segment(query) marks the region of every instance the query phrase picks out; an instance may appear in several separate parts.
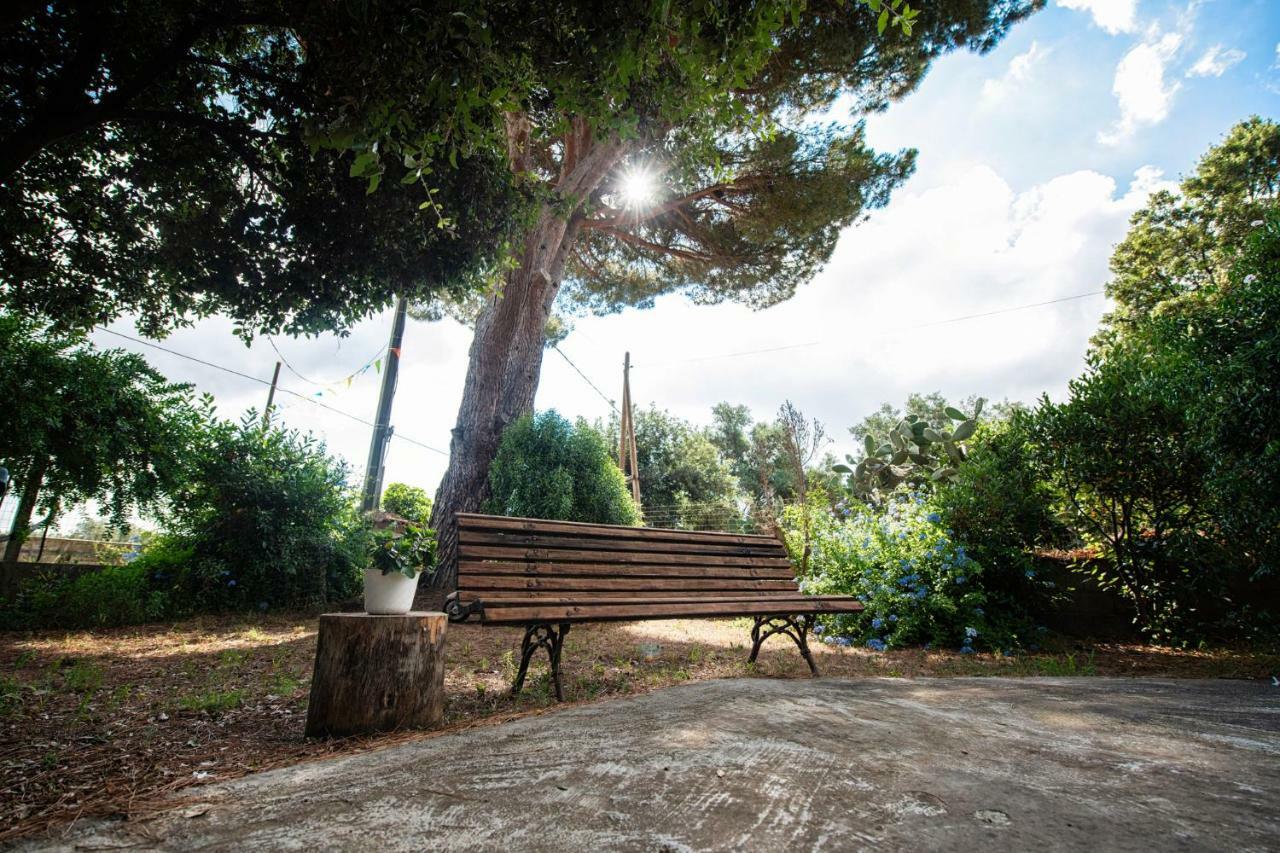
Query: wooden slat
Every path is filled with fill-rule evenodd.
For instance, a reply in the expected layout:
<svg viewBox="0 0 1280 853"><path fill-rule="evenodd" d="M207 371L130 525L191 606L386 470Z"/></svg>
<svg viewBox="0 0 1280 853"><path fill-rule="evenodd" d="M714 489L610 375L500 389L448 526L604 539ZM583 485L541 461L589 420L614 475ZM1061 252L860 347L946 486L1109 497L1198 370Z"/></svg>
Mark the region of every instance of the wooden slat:
<svg viewBox="0 0 1280 853"><path fill-rule="evenodd" d="M522 576L678 577L707 578L780 579L792 580L796 576L791 568L730 567L693 565L675 566L637 564L620 565L616 563L560 563L468 560L459 563L458 573L460 582L470 574L504 574Z"/></svg>
<svg viewBox="0 0 1280 853"><path fill-rule="evenodd" d="M696 578L674 579L654 579L623 577L595 578L526 577L470 575L458 589L470 592L491 589L551 589L585 593L591 590L644 590L657 589L680 590L773 590L795 592L797 588L793 580L767 580L701 579Z"/></svg>
<svg viewBox="0 0 1280 853"><path fill-rule="evenodd" d="M661 542L591 536L576 537L541 534L474 530L461 530L459 534L459 543L465 545L490 545L517 549L536 548L560 548L574 550L623 551L643 550L648 552L776 557L786 558L787 552L777 539L748 545L732 543Z"/></svg>
<svg viewBox="0 0 1280 853"><path fill-rule="evenodd" d="M570 605L511 607L485 607L483 619L484 623L505 624L525 624L541 622L621 621L694 617L706 618L763 615L810 613L848 613L862 611L863 605L859 602L835 602L806 599L780 603L790 605L782 608L776 603L767 600L755 602L713 602L682 604L663 602L651 604L594 606Z"/></svg>
<svg viewBox="0 0 1280 853"><path fill-rule="evenodd" d="M713 531L692 531L661 528L615 526L511 517L505 517L460 513L456 516L460 531L467 528L476 529L508 530L573 535L603 535L613 538L697 542L731 542L737 544L751 544L778 541L775 537L755 534L736 534Z"/></svg>
<svg viewBox="0 0 1280 853"><path fill-rule="evenodd" d="M481 595L461 594L459 600L465 604L477 600L488 606L503 608L522 606L557 606L602 607L622 605L651 604L657 606L671 604L767 602L774 604L786 601L788 607L794 604L803 607L805 602L819 601L856 603L856 599L849 596L809 596L796 592L770 592L738 593L714 591L691 595L686 592L593 592L586 595L567 597L558 592L489 591Z"/></svg>
<svg viewBox="0 0 1280 853"><path fill-rule="evenodd" d="M605 562L623 564L643 563L648 564L789 567L791 561L782 557L759 557L728 555L706 555L670 554L645 550L625 551L601 551L539 548L512 548L459 544L458 551L460 559L474 558L547 562Z"/></svg>

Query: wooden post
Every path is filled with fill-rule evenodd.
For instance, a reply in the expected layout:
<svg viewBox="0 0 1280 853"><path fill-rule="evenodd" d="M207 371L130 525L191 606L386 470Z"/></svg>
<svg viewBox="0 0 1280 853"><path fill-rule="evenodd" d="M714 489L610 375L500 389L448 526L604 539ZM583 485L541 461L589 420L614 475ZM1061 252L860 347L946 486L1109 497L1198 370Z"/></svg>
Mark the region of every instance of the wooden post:
<svg viewBox="0 0 1280 853"><path fill-rule="evenodd" d="M446 614L435 612L411 612L405 615L377 616L361 613L334 613L321 615L314 671L305 731L306 737L337 736L435 727L443 722L445 696L444 691Z"/></svg>
<svg viewBox="0 0 1280 853"><path fill-rule="evenodd" d="M624 378L620 422L619 465L627 479L635 503L639 506L641 502L637 452L629 381L630 355L628 351L624 358Z"/></svg>

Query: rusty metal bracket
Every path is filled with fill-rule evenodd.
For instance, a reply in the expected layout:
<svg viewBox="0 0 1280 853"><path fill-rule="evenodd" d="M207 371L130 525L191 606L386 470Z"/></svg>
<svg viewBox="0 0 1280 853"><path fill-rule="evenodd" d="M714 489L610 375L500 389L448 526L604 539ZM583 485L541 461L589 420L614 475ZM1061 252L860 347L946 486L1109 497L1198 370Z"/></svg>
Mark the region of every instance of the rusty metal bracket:
<svg viewBox="0 0 1280 853"><path fill-rule="evenodd" d="M815 621L815 614L786 615L759 616L755 617L752 635L753 646L749 659L750 664L755 662L763 642L776 634L783 634L789 637L795 642L814 676L818 677L819 673L807 642L807 636Z"/></svg>
<svg viewBox="0 0 1280 853"><path fill-rule="evenodd" d="M560 671L560 661L564 638L570 628L570 623L560 623L558 627L548 623L527 625L521 647L521 663L511 691L513 697L519 694L523 686L531 658L537 649L542 648L548 652L555 693L557 701L563 701L563 695Z"/></svg>
<svg viewBox="0 0 1280 853"><path fill-rule="evenodd" d="M463 605L459 603L458 593L454 592L447 597L444 604L444 609L451 622L462 622L475 614L483 619L484 609L483 601L475 600Z"/></svg>

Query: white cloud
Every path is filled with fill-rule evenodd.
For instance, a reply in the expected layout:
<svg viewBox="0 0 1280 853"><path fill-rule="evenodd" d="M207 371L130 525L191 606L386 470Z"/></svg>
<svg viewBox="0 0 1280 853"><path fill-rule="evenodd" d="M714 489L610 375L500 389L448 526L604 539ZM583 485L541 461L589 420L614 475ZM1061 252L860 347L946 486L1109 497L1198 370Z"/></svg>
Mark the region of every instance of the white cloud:
<svg viewBox="0 0 1280 853"><path fill-rule="evenodd" d="M1110 34L1131 33L1137 30L1136 12L1137 0L1058 0L1058 6L1091 14L1095 24Z"/></svg>
<svg viewBox="0 0 1280 853"><path fill-rule="evenodd" d="M984 107L993 107L1005 102L1028 82L1034 74L1036 68L1051 52L1051 48L1042 47L1034 40L1028 49L1011 60L1004 74L1000 77L987 79L983 84L981 102Z"/></svg>
<svg viewBox="0 0 1280 853"><path fill-rule="evenodd" d="M1246 58L1246 52L1236 49L1223 49L1223 45L1214 45L1205 52L1187 72L1186 77L1220 77L1228 70Z"/></svg>
<svg viewBox="0 0 1280 853"><path fill-rule="evenodd" d="M1019 192L991 166L952 163L930 187L913 180L863 226L846 231L829 265L790 301L760 313L736 305L692 306L681 297L661 297L654 309L579 320L563 349L608 396L619 397L623 349L633 353L632 387L638 404L653 402L695 422L707 423L712 405L721 400L746 403L760 419L770 417L785 398L825 422L837 437L885 400L902 401L910 391L940 390L954 399L973 394L1030 401L1044 391L1059 397L1069 379L1081 372L1086 344L1106 306L1100 296L927 328L910 326L1096 291L1106 280L1110 249L1125 234L1129 217L1154 189L1168 185L1151 166L1138 170L1126 188L1094 170L1071 171ZM470 333L451 321L431 325L410 321L393 417L397 434L445 449L461 395ZM357 325L350 338L275 339L285 356L302 375L337 386L318 400L367 420L374 414L379 376L370 370L347 388L341 379L385 344L391 316L385 313ZM277 356L264 339L247 348L233 336L231 322L216 317L175 333L165 345L267 380ZM266 401L264 386L99 333L100 344L137 349L167 375L213 393L227 418ZM368 449L369 427L282 393L280 418L289 425L317 432L360 473ZM562 359L546 357L536 405L591 419L607 415L609 407ZM447 459L406 441L392 440L386 478L434 489ZM779 353L704 360L691 359L814 341L820 344ZM317 389L285 371L280 384L311 398Z"/></svg>
<svg viewBox="0 0 1280 853"><path fill-rule="evenodd" d="M1166 67L1175 56L1182 44L1183 38L1180 33L1170 33L1136 45L1121 60L1116 69L1113 88L1121 113L1120 118L1110 130L1098 133L1098 141L1107 145L1117 145L1129 140L1139 128L1158 124L1168 116L1174 96L1180 88L1180 83L1166 83L1165 76Z"/></svg>

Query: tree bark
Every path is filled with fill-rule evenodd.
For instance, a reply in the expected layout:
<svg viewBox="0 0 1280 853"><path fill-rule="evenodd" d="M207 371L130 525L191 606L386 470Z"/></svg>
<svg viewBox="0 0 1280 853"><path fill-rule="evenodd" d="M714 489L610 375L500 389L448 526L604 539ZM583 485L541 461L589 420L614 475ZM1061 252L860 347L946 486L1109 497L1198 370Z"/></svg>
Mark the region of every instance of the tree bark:
<svg viewBox="0 0 1280 853"><path fill-rule="evenodd" d="M30 519L35 507L48 465L48 459L34 462L25 479L11 530L4 551L3 562L9 563L17 561L24 543L30 533Z"/></svg>
<svg viewBox="0 0 1280 853"><path fill-rule="evenodd" d="M431 525L439 534L438 567L429 587L437 597L456 586L456 537L453 520L456 513L477 511L489 495L488 472L506 425L532 410L540 376L545 340L545 327L562 280L567 259L582 227L584 203L626 153L627 144L615 138L594 142L588 133L575 139L573 160L565 162L556 189L558 201L544 205L526 237L518 266L506 276L501 292L493 295L477 321L459 413L450 444L450 463L434 500ZM513 134L513 165L524 159L518 134Z"/></svg>
<svg viewBox="0 0 1280 853"><path fill-rule="evenodd" d="M307 737L337 736L434 727L443 722L445 699L444 683L447 618L443 613L412 612L404 615L382 616L354 613L323 614L320 618L316 657L305 731Z"/></svg>

